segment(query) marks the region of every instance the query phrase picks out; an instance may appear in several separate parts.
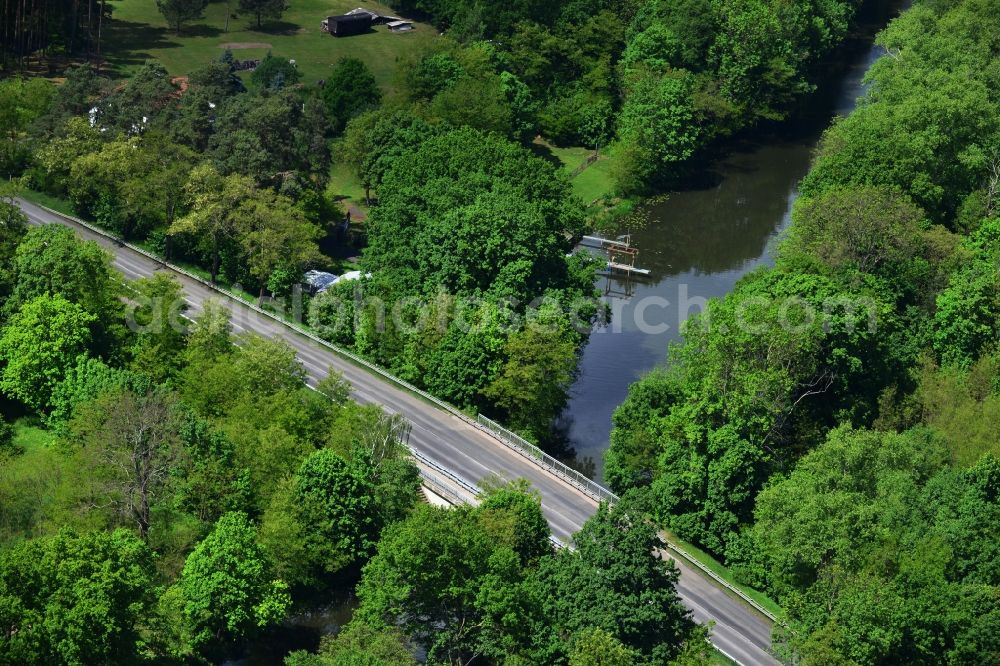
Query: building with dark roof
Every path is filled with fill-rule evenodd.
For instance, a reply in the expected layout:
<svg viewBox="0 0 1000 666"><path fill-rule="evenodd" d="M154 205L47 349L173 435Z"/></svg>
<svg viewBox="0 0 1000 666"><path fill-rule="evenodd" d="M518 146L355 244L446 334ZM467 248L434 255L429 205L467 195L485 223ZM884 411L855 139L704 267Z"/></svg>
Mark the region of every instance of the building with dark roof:
<svg viewBox="0 0 1000 666"><path fill-rule="evenodd" d="M324 31L328 32L332 35L337 37L361 34L371 31L373 20L371 14L367 13L358 13L327 17L322 23Z"/></svg>

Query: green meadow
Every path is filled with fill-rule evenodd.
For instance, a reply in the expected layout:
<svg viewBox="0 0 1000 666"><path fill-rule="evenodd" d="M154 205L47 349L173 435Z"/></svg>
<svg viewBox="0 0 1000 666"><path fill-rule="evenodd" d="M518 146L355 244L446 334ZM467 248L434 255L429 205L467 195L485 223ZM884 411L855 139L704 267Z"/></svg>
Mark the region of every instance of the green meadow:
<svg viewBox="0 0 1000 666"><path fill-rule="evenodd" d="M438 33L432 25L416 23L413 32L392 33L384 26L375 26L370 33L349 37L335 38L321 30L321 20L327 16L341 14L360 6L385 14L395 14L390 8L379 3L360 0L291 0L288 8L279 20L267 21L258 30L253 16L238 14L236 0L231 1L234 11L226 31L226 2L212 2L206 8L203 18L185 25L179 35L169 28L157 9L155 0L124 0L111 3L114 14L103 41L104 55L117 74L126 75L149 60L159 60L172 75L183 76L206 62L220 57L228 44L238 60L263 58L269 50L275 55L295 60L307 84L323 79L334 63L345 57L354 57L364 61L385 91L390 94L399 85L397 72L406 55L435 39Z"/></svg>

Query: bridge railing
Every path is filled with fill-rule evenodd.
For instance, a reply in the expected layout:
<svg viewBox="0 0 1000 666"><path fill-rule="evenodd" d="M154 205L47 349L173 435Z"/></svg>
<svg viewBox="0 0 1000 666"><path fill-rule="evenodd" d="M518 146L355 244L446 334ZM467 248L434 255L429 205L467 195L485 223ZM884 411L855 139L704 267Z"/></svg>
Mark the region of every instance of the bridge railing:
<svg viewBox="0 0 1000 666"><path fill-rule="evenodd" d="M410 451L414 459L431 470L433 472L427 472L421 469L420 474L423 483L454 506L465 504L467 500L439 480L442 476L460 487L472 497L477 498L482 494L483 490L449 469L432 461L411 446ZM557 537L549 534L549 542L557 549L572 547Z"/></svg>
<svg viewBox="0 0 1000 666"><path fill-rule="evenodd" d="M495 438L516 452L538 464L597 501L613 503L617 502L619 498L613 492L576 470L556 459L522 437L483 415L479 414L477 420L479 425L493 434Z"/></svg>

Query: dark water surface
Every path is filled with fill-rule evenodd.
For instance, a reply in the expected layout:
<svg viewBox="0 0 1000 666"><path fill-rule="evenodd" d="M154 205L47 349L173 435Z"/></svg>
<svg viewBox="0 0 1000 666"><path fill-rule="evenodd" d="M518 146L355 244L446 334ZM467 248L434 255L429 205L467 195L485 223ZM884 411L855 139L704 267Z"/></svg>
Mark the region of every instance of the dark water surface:
<svg viewBox="0 0 1000 666"><path fill-rule="evenodd" d="M865 71L884 52L872 42L875 33L900 11L901 2L888 2L876 7L871 2L840 58L849 64L819 84L819 90L807 100L809 106L792 121L761 135L738 142L730 154L714 163L693 187L669 194L669 199L648 209L646 227L632 235L632 244L640 250L636 265L651 270L650 278L628 284L623 280L602 277L598 286L615 294L607 298L614 312L611 326L594 331L582 355L580 375L571 390L571 399L560 421L579 462L594 463L595 479L603 476L603 454L608 447L613 410L626 398L628 386L657 365L665 364L668 343L679 339L679 326L690 314L698 311L705 299L724 296L741 276L760 266L773 263L772 251L788 223L798 181L806 174L821 133L835 116L849 114L864 89L862 81Z"/></svg>

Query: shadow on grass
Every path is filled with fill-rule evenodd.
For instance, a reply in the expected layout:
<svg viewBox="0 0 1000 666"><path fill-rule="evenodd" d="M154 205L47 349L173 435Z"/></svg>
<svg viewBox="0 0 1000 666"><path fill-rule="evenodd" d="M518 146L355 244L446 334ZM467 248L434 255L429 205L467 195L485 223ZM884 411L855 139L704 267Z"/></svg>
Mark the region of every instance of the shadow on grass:
<svg viewBox="0 0 1000 666"><path fill-rule="evenodd" d="M553 152L549 145L537 141L533 141L524 146L526 148L537 157L541 158L551 163L558 168L562 168L563 165L561 161Z"/></svg>
<svg viewBox="0 0 1000 666"><path fill-rule="evenodd" d="M183 27L180 34L180 37L217 37L225 33L222 29L215 26L203 24L197 24Z"/></svg>
<svg viewBox="0 0 1000 666"><path fill-rule="evenodd" d="M297 34L303 30L301 26L290 22L282 21L269 21L265 22L258 28L255 20L250 22L248 29L266 34L282 36L288 36Z"/></svg>
<svg viewBox="0 0 1000 666"><path fill-rule="evenodd" d="M172 33L165 28L152 26L144 23L117 20L113 20L103 41L108 46L105 56L116 68L120 68L143 64L154 57L149 50L179 47L181 43L172 39Z"/></svg>

